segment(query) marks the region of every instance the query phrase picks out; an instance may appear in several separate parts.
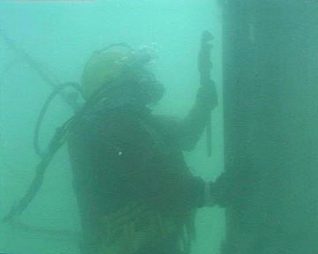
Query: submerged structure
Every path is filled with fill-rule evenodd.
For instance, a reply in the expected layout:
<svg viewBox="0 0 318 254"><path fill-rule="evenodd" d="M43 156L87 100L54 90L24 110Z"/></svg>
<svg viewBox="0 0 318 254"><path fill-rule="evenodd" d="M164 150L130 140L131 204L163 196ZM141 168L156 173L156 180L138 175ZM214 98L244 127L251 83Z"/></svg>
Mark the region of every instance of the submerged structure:
<svg viewBox="0 0 318 254"><path fill-rule="evenodd" d="M226 170L233 178L234 184L231 202L227 206L226 212L227 220L227 235L222 254L300 254L309 254L318 253L318 158L317 154L318 148L317 116L318 100L318 1L282 0L229 0L224 3L224 64L225 156Z"/></svg>

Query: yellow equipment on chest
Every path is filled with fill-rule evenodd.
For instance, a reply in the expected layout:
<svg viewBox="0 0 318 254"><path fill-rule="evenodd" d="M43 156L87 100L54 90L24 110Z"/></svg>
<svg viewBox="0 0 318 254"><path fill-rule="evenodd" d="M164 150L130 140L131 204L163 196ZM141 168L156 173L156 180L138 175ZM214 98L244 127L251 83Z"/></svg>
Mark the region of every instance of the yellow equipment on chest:
<svg viewBox="0 0 318 254"><path fill-rule="evenodd" d="M103 218L101 222L102 224L103 232L101 248L99 254L133 254L145 248L150 249L158 245L163 241L171 237L175 237L179 238L179 243L180 249L186 252L189 246L190 239L189 223L193 218L193 213L175 215L173 216L164 216L142 203L132 203Z"/></svg>

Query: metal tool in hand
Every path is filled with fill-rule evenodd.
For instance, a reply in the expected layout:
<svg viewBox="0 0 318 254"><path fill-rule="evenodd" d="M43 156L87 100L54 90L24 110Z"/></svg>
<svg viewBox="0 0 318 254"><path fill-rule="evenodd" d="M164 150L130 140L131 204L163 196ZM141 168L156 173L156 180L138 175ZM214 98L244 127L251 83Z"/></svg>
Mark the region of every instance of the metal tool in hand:
<svg viewBox="0 0 318 254"><path fill-rule="evenodd" d="M213 36L209 31L205 31L202 33L201 40L201 47L199 52L198 61L198 66L200 74L200 82L201 86L205 86L210 85L211 81L210 74L210 72L212 68L212 63L210 59L211 55L212 44ZM209 116L207 123L206 131L207 145L207 153L210 158L212 150L211 147L211 116Z"/></svg>

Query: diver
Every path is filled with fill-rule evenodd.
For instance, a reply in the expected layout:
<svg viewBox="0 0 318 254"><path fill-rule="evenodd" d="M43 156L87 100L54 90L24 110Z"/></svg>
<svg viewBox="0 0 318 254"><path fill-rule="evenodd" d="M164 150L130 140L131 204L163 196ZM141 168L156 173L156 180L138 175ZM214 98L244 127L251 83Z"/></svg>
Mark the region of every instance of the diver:
<svg viewBox="0 0 318 254"><path fill-rule="evenodd" d="M152 59L148 49L136 50L124 45L115 45L93 53L83 70L82 79L82 91L86 100L91 102L89 107L82 115L68 135L68 144L73 174L73 183L79 207L83 233L81 248L82 254L188 254L194 233L194 216L197 208L213 203L212 183L205 183L201 178L193 176L189 170L183 157L183 152L192 150L206 127L211 112L217 105L217 98L214 83L210 79L210 84L200 87L193 107L185 119L179 121L171 117L154 115L150 108L161 99L164 93L164 88L147 66Z"/></svg>

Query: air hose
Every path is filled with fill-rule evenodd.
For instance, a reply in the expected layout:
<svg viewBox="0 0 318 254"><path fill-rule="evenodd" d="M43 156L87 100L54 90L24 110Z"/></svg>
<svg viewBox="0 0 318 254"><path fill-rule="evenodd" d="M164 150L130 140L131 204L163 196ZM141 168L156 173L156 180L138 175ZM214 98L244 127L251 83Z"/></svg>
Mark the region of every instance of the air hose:
<svg viewBox="0 0 318 254"><path fill-rule="evenodd" d="M80 87L77 83L69 82L70 83L65 83L57 87L50 93L42 107L37 120L36 123L34 131L33 144L36 154L42 157L44 156L45 152L40 148L39 139L40 130L45 116L52 101L54 100L57 95L61 94L62 91L67 88L72 88L78 92L81 93ZM75 104L74 107L72 108L75 108Z"/></svg>
<svg viewBox="0 0 318 254"><path fill-rule="evenodd" d="M79 92L81 92L79 86L75 83L65 83L55 88L55 89L50 93L45 102L41 110L37 120L34 132L34 137L33 142L36 153L41 157L41 160L36 167L35 175L29 187L24 195L17 204L18 205L13 206L9 212L3 219L4 222L9 222L13 217L18 216L26 209L33 199L39 190L42 184L44 177L45 172L55 154L59 149L65 142L68 134L76 115L72 117L64 123L62 127L57 128L55 134L51 140L46 151L41 151L39 143L39 135L43 120L53 99L58 95L65 89L70 87Z"/></svg>
<svg viewBox="0 0 318 254"><path fill-rule="evenodd" d="M47 151L41 154L41 160L36 167L35 174L31 184L24 195L17 204L12 207L7 215L3 218L3 222L9 222L15 217L21 215L31 202L34 198L38 192L43 182L44 176L46 170L53 158L56 153L59 149L66 141L71 129L78 124L84 114L91 109L94 105L98 103L105 98L105 90L106 89L102 88L94 94L91 97L80 110L60 127L56 129L55 135L54 135L49 144ZM41 126L41 123L46 113L50 103L55 97L59 93L65 88L70 86L74 87L74 83L66 83L57 88L50 94L45 103L40 113L37 123L36 133L35 140L35 144L39 143L38 142L39 131ZM74 89L78 89L76 85L75 85Z"/></svg>
<svg viewBox="0 0 318 254"><path fill-rule="evenodd" d="M68 133L73 121L73 117L67 121L63 126L57 129L55 134L49 145L47 153L43 154L40 162L36 168L35 176L32 181L32 182L27 191L21 200L16 204L18 205L13 206L9 212L3 219L4 222L9 222L12 218L21 214L27 207L33 199L37 193L42 184L44 176L45 171L55 154L59 149L65 142Z"/></svg>

